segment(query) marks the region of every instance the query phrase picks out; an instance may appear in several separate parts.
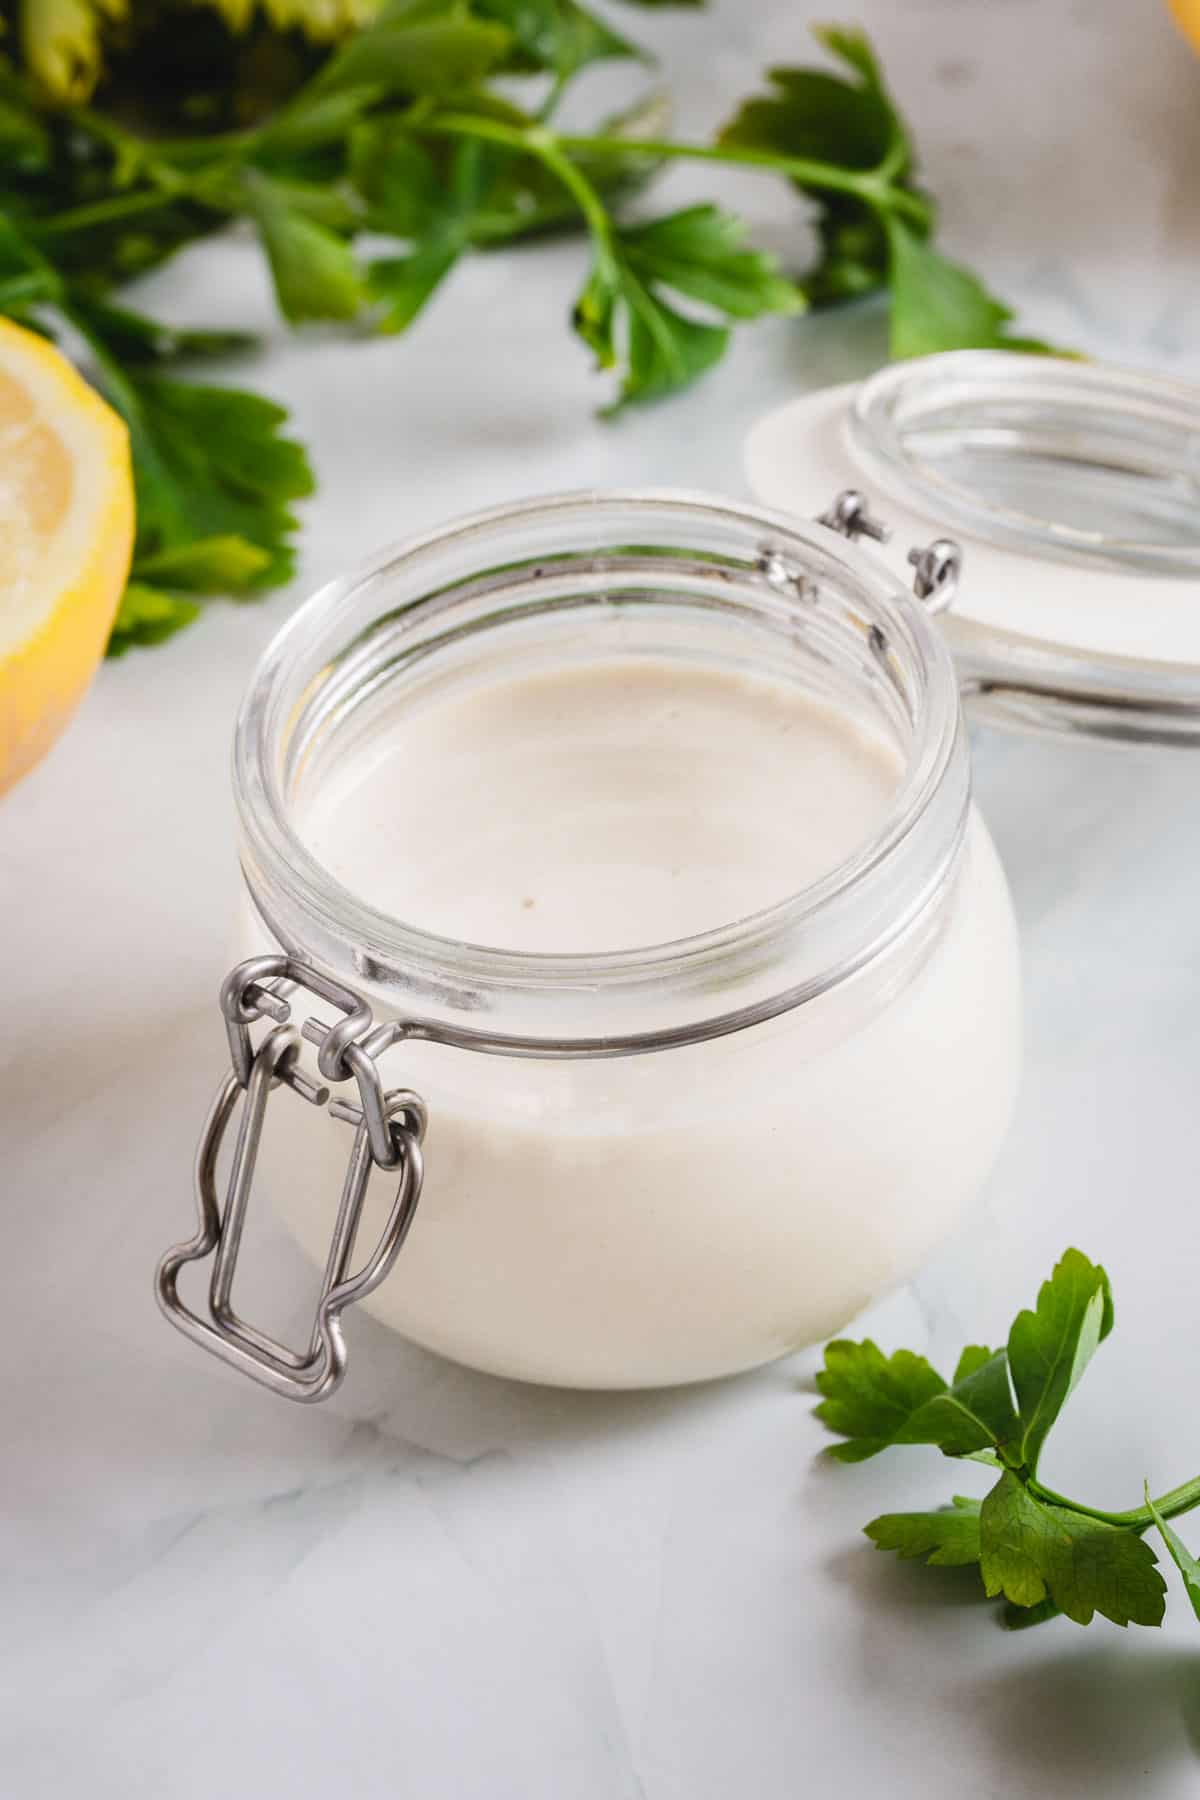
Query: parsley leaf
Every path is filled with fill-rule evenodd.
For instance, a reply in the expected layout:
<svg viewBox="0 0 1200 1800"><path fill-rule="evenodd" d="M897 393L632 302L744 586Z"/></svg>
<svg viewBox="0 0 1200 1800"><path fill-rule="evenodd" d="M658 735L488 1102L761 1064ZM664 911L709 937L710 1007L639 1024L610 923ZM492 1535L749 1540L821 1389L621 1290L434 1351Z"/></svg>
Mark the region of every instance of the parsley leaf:
<svg viewBox="0 0 1200 1800"><path fill-rule="evenodd" d="M831 196L824 204L815 225L821 250L816 264L804 273L804 285L815 307L830 307L863 298L886 286L890 271L887 229L871 208L852 198Z"/></svg>
<svg viewBox="0 0 1200 1800"><path fill-rule="evenodd" d="M949 1396L974 1420L991 1434L992 1445L1004 1456L1009 1455L1008 1447L1018 1433L1018 1418L1014 1407L1006 1351L990 1350L983 1346L970 1346L962 1351Z"/></svg>
<svg viewBox="0 0 1200 1800"><path fill-rule="evenodd" d="M183 360L222 357L247 351L256 347L258 340L252 332L187 328L169 326L130 309L110 302L73 296L72 310L78 318L86 318L91 331L102 336L109 352L130 366L167 364Z"/></svg>
<svg viewBox="0 0 1200 1800"><path fill-rule="evenodd" d="M521 72L551 69L562 83L589 64L601 60L639 57L638 50L604 21L573 0L476 0L476 8L483 16L505 26L511 34L515 52L508 59Z"/></svg>
<svg viewBox="0 0 1200 1800"><path fill-rule="evenodd" d="M891 354L900 358L965 347L990 347L1045 352L1049 347L1039 340L1010 334L1007 327L1014 314L968 270L942 256L929 242L934 222L932 203L916 183L912 142L865 33L831 27L817 30L817 38L850 70L853 78L819 69L783 67L770 70L771 91L746 102L720 135L719 143L798 160L806 166L792 177L817 203L818 262L803 278L814 305L839 303L891 287ZM862 175L857 185L844 182L847 169Z"/></svg>
<svg viewBox="0 0 1200 1800"><path fill-rule="evenodd" d="M465 0L392 0L376 21L345 41L315 78L311 90L322 95L359 88L392 93L453 96L483 78L505 59L513 47L512 34L501 24L475 17Z"/></svg>
<svg viewBox="0 0 1200 1800"><path fill-rule="evenodd" d="M43 170L49 159L51 139L46 127L22 102L20 91L7 76L4 64L0 64L0 157L4 162L15 164L28 173Z"/></svg>
<svg viewBox="0 0 1200 1800"><path fill-rule="evenodd" d="M728 340L728 327L682 314L663 297L663 289L696 301L727 319L747 319L770 312L793 313L803 310L803 294L778 273L771 257L742 245L742 223L710 205L699 205L613 235L611 242L598 244L591 274L575 306L574 328L595 353L600 367L622 369L618 405L653 399L683 387L722 356Z"/></svg>
<svg viewBox="0 0 1200 1800"><path fill-rule="evenodd" d="M772 257L743 243L745 228L740 220L710 204L701 204L620 232L619 243L624 262L644 283L658 283L733 319L752 319L768 313L795 314L804 310L804 297L792 281L779 274Z"/></svg>
<svg viewBox="0 0 1200 1800"><path fill-rule="evenodd" d="M919 1435L915 1440L907 1435L914 1419L919 1419L928 1403L947 1392L947 1384L924 1357L902 1349L886 1359L874 1341L835 1340L826 1346L824 1368L815 1379L823 1398L814 1413L829 1429L846 1437L850 1441L830 1447L826 1453L836 1460L850 1462L864 1460L897 1443L926 1441Z"/></svg>
<svg viewBox="0 0 1200 1800"><path fill-rule="evenodd" d="M1020 1412L1020 1459L1034 1474L1046 1435L1081 1376L1097 1346L1111 1331L1114 1319L1111 1291L1106 1272L1076 1249L1067 1251L1039 1292L1035 1311L1021 1311L1009 1331L1008 1360Z"/></svg>
<svg viewBox="0 0 1200 1800"><path fill-rule="evenodd" d="M414 140L401 122L382 118L359 125L351 140L350 165L352 177L367 206L367 220L372 230L387 232L411 243L407 254L373 260L368 271L369 299L383 305L376 323L387 332L406 329L470 243L475 211L475 175L481 160L477 144L455 146L449 181L443 180L431 154Z"/></svg>
<svg viewBox="0 0 1200 1800"><path fill-rule="evenodd" d="M923 1358L903 1349L887 1359L873 1342L834 1341L827 1346L818 1386L825 1398L815 1413L832 1430L850 1441L830 1448L829 1455L844 1461L861 1461L894 1444L934 1443L948 1455L964 1456L988 1449L1034 1475L1041 1444L1095 1349L1112 1326L1112 1300L1106 1273L1076 1250L1068 1250L1040 1291L1036 1311L1020 1313L1011 1328L1007 1352L972 1345L963 1352L950 1385Z"/></svg>
<svg viewBox="0 0 1200 1800"><path fill-rule="evenodd" d="M138 555L135 566L138 576L163 585L201 592L243 592L259 584L270 568L271 556L267 550L243 537L227 535L202 537L178 547Z"/></svg>
<svg viewBox="0 0 1200 1800"><path fill-rule="evenodd" d="M290 538L296 522L288 503L312 491L312 479L303 450L279 431L287 413L269 401L235 390L194 386L151 376L125 375L108 391L129 425L134 446L138 525L131 579L118 611L109 645L109 655L160 643L193 621L201 610L189 594L215 592L247 598L290 577L294 563Z"/></svg>
<svg viewBox="0 0 1200 1800"><path fill-rule="evenodd" d="M1200 1559L1193 1557L1165 1519L1200 1506L1200 1475L1154 1501L1146 1489L1144 1506L1121 1514L1083 1506L1047 1488L1036 1479L1037 1461L1046 1437L1099 1344L1113 1327L1113 1305L1107 1273L1076 1249L1068 1249L1040 1289L1035 1309L1022 1311L1013 1322L1006 1351L972 1345L963 1350L949 1386L923 1357L902 1349L887 1358L873 1342L834 1341L827 1346L816 1415L847 1440L829 1452L841 1461L861 1461L892 1445L922 1443L999 1468L999 1478L982 1502L958 1496L950 1509L882 1514L864 1528L878 1548L937 1564L979 1564L984 1593L1005 1600L1003 1623L1017 1630L1062 1615L1086 1625L1097 1612L1120 1625L1162 1623L1166 1586L1143 1532L1156 1524L1181 1574L1193 1609L1200 1619Z"/></svg>
<svg viewBox="0 0 1200 1800"><path fill-rule="evenodd" d="M859 1343L839 1339L826 1347L824 1369L817 1376L817 1386L825 1398L814 1411L829 1429L845 1436L848 1442L829 1447L828 1456L846 1462L865 1460L894 1445L934 1444L949 1456L969 1456L999 1449L1016 1427L1003 1352L994 1353L979 1347L964 1352L951 1387L924 1358L902 1349L888 1359L870 1339Z"/></svg>
<svg viewBox="0 0 1200 1800"><path fill-rule="evenodd" d="M256 171L246 172L248 210L257 223L267 255L281 312L292 323L315 319L350 319L359 312L367 294L350 245L327 225L318 221L282 186Z"/></svg>
<svg viewBox="0 0 1200 1800"><path fill-rule="evenodd" d="M1200 1561L1190 1553L1177 1534L1165 1520L1149 1493L1148 1485L1144 1489L1146 1504L1170 1554L1183 1579L1185 1588L1195 1614L1200 1620Z"/></svg>
<svg viewBox="0 0 1200 1800"><path fill-rule="evenodd" d="M341 145L377 97L378 90L370 87L353 87L329 93L302 91L270 117L256 130L254 146L255 160L269 167L313 151Z"/></svg>
<svg viewBox="0 0 1200 1800"><path fill-rule="evenodd" d="M816 229L821 250L817 261L804 275L804 287L815 305L829 305L861 297L887 285L891 268L888 223L900 210L923 233L932 227L932 207L913 179L914 161L909 136L864 33L826 28L815 35L849 69L851 77L816 68L777 67L769 70L770 92L746 101L720 134L719 143L827 166L826 178L813 166L792 180L817 203ZM847 191L842 181L845 170L859 171L872 185L859 192Z"/></svg>
<svg viewBox="0 0 1200 1800"><path fill-rule="evenodd" d="M650 290L616 257L598 254L590 276L577 301L573 316L574 328L596 354L598 366L609 369L624 361L619 397L610 412L627 402L656 399L685 386L723 357L728 337L727 329L686 318Z"/></svg>
<svg viewBox="0 0 1200 1800"><path fill-rule="evenodd" d="M817 32L816 36L851 66L858 79L854 81L820 68L775 67L768 71L771 92L748 99L718 135L720 144L763 150L785 157L803 158L828 163L833 172L839 167L871 171L893 151L898 154L900 173L906 172L910 161L906 134L863 33Z"/></svg>
<svg viewBox="0 0 1200 1800"><path fill-rule="evenodd" d="M375 259L368 268L368 297L381 306L376 321L378 328L388 332L402 332L410 325L459 259L462 246L455 242L452 232L430 238L404 256Z"/></svg>
<svg viewBox="0 0 1200 1800"><path fill-rule="evenodd" d="M942 256L903 221L893 217L886 222L892 297L891 349L896 357L903 358L959 348L977 347L1046 352L1050 347L1040 340L1010 335L1006 327L1014 315L1011 308L996 298L972 272Z"/></svg>
<svg viewBox="0 0 1200 1800"><path fill-rule="evenodd" d="M1165 1586L1153 1551L1136 1532L1120 1528L1065 1508L1043 1504L1013 1472L1006 1469L980 1509L980 1567L988 1596L1002 1594L1013 1604L1024 1607L1039 1606L1049 1597L1066 1616L1085 1626L1097 1611L1117 1624L1159 1625L1164 1613Z"/></svg>
<svg viewBox="0 0 1200 1800"><path fill-rule="evenodd" d="M207 353L227 348L227 334L173 332L127 310L88 301L62 309L72 324L85 335L97 361L97 380L130 428L137 504L137 531L131 580L114 625L109 654L160 642L195 619L199 609L187 594L215 592L248 597L289 578L293 568L291 537L297 523L289 503L312 492L312 476L304 450L281 433L286 411L250 392L171 381L141 366L191 352Z"/></svg>
<svg viewBox="0 0 1200 1800"><path fill-rule="evenodd" d="M72 312L67 316L84 332L97 359L99 383L129 427L134 456L137 520L133 580L150 571L153 584L194 588L204 583L199 571L220 572L225 592L246 593L286 581L294 569L290 537L297 523L290 503L312 492L313 478L304 450L281 432L287 411L269 400L245 391L190 384L120 367L93 312Z"/></svg>
<svg viewBox="0 0 1200 1800"><path fill-rule="evenodd" d="M371 230L409 239L423 238L442 217L453 198L440 177L431 154L414 139L404 119L384 115L358 124L349 139L349 173L366 206L366 223Z"/></svg>
<svg viewBox="0 0 1200 1800"><path fill-rule="evenodd" d="M139 452L138 535L134 566L137 575L141 557L235 537L264 554L253 569L248 562L236 591L243 592L279 584L291 576L294 558L289 539L297 524L290 503L312 492L312 475L303 449L280 432L287 415L284 408L245 391L186 384L149 375L130 379L133 406L127 420Z"/></svg>
<svg viewBox="0 0 1200 1800"><path fill-rule="evenodd" d="M980 1499L954 1495L952 1506L931 1511L884 1514L864 1527L864 1533L880 1550L893 1552L905 1559L922 1559L932 1566L967 1567L978 1565L981 1557ZM1061 1615L1061 1608L1048 1596L1033 1606L1006 1602L1000 1619L1007 1630L1023 1630ZM989 1597L981 1585L980 1598Z"/></svg>
<svg viewBox="0 0 1200 1800"><path fill-rule="evenodd" d="M119 657L131 648L157 645L188 625L198 616L201 609L195 601L148 585L140 581L131 581L126 587L111 632L106 653L109 658Z"/></svg>
<svg viewBox="0 0 1200 1800"><path fill-rule="evenodd" d="M26 308L56 301L61 297L64 285L59 274L9 218L0 211L0 310L11 315L22 311Z"/></svg>
<svg viewBox="0 0 1200 1800"><path fill-rule="evenodd" d="M933 1566L967 1566L980 1561L980 1501L968 1497L954 1496L952 1505L933 1512L896 1513L881 1515L863 1529L880 1550L892 1550L903 1558L922 1558Z"/></svg>

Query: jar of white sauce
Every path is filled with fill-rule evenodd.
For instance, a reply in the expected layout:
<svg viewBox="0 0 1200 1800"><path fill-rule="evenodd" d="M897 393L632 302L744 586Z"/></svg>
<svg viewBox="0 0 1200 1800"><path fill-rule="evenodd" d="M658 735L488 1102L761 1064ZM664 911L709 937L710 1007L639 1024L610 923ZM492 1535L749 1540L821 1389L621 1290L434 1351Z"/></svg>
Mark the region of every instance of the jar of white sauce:
<svg viewBox="0 0 1200 1800"><path fill-rule="evenodd" d="M952 1226L988 1172L1013 1107L1021 1039L1017 943L1006 884L988 833L971 805L969 753L953 660L925 605L830 527L691 496L640 493L544 499L475 517L404 546L310 600L269 649L242 709L234 764L247 895L240 954L275 957L232 977L224 998L236 1065L218 1097L198 1168L202 1230L159 1270L159 1300L191 1335L283 1394L318 1399L339 1379L346 1355L336 1312L353 1297L410 1339L475 1367L531 1381L614 1388L699 1381L760 1363L827 1336L907 1274ZM263 1191L325 1274L326 1301L307 1349L277 1345L233 1310L233 1267L250 1192ZM217 1248L216 1273L201 1311L180 1298L180 1269ZM312 1107L331 1077L360 1109L386 1089L373 1140L354 1106ZM251 1081L227 1193L218 1194L218 1148ZM254 1064L253 1020L283 1020ZM273 1080L283 1076L262 1153L257 1138Z"/></svg>

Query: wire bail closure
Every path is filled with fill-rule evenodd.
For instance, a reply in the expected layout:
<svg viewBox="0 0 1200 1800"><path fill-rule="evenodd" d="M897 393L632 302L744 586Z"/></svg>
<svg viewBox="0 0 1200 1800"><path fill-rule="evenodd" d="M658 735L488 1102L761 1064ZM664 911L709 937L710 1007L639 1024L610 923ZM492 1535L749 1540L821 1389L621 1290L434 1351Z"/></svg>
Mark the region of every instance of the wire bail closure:
<svg viewBox="0 0 1200 1800"><path fill-rule="evenodd" d="M220 998L233 1066L218 1090L203 1130L195 1164L195 1190L200 1226L194 1237L166 1252L156 1272L156 1298L166 1318L189 1338L254 1380L287 1398L310 1404L328 1397L344 1379L347 1357L340 1316L346 1307L373 1291L388 1275L409 1231L421 1195L426 1108L411 1090L384 1090L376 1059L406 1033L401 1022L376 1025L370 1008L358 994L288 955L276 954L244 960L225 979ZM330 1085L354 1080L359 1104L337 1097L329 1106L330 1115L354 1126L355 1131L308 1349L298 1353L242 1319L232 1305L232 1287L269 1096L277 1086L286 1085L312 1105L325 1106L331 1088L313 1080L297 1066L301 1038L317 1046L319 1072ZM356 1274L349 1270L370 1175L375 1166L397 1173L399 1186L378 1243ZM178 1295L178 1276L184 1265L213 1255L206 1312L193 1312ZM335 1007L344 1016L331 1027L311 1018L296 1032L287 993L297 988ZM217 1195L216 1161L239 1099L245 1095L223 1206ZM249 1028L263 1017L274 1023L255 1050Z"/></svg>

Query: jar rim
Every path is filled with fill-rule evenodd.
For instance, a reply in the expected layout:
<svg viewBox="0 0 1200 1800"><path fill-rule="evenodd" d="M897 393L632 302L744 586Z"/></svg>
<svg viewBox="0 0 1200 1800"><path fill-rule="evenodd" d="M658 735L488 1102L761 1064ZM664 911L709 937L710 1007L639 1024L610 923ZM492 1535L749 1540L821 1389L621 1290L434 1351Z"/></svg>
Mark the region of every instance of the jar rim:
<svg viewBox="0 0 1200 1800"><path fill-rule="evenodd" d="M885 567L822 524L684 489L584 490L518 500L460 517L386 547L314 592L280 629L261 658L239 710L234 747L234 784L247 886L267 926L287 948L306 956L308 927L316 928L318 964L334 956L376 995L390 987L475 994L466 1011L484 1012L479 1020L456 1020L454 1004L428 1006L414 1033L512 1054L616 1054L717 1035L791 1008L853 973L907 929L944 885L963 835L970 793L969 764L954 666L947 646L923 607L900 587ZM354 624L372 588L445 552L467 553L468 563L499 534L569 529L584 541L600 519L618 516L629 522L613 543L631 542L631 526L670 523L684 547L705 527L741 537L761 555L796 556L801 570L836 571L862 609L865 630L885 627L902 641L920 675L920 695L905 770L884 819L873 835L826 875L764 909L693 936L626 949L597 952L541 953L464 943L398 920L343 886L313 854L291 819L280 749L304 704L329 669L329 639ZM735 967L761 966L899 861L923 825L928 827L919 881L911 882L892 919L857 951L802 982L782 983L752 1003L689 1018L678 1028L609 1030L609 1009L660 985L710 990ZM508 1001L563 992L604 994L605 1030L563 1037L524 1017L508 1030ZM398 610L412 620L432 598L419 591ZM942 799L936 833L930 816Z"/></svg>

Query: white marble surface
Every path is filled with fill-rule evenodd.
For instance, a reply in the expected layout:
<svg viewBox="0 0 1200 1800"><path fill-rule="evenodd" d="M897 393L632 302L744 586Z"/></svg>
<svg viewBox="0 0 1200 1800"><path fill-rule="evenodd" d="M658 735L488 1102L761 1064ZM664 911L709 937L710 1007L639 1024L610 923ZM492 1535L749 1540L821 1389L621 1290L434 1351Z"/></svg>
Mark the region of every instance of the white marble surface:
<svg viewBox="0 0 1200 1800"><path fill-rule="evenodd" d="M255 656L305 586L380 541L465 507L550 486L657 481L740 489L739 438L753 415L793 391L868 369L882 342L870 314L749 329L725 368L688 398L611 425L590 416L594 388L562 325L579 258L569 245L471 264L408 341L276 343L253 377L290 402L317 452L323 487L306 514L305 581L259 610L219 609L176 645L105 668L67 740L0 808L0 1104L5 1240L0 1269L10 1370L0 1405L0 1790L8 1800L355 1796L357 1800L790 1800L801 1794L1167 1797L1195 1793L1200 1732L1200 1638L1178 1590L1163 1633L1055 1625L1006 1637L951 1576L903 1567L869 1549L857 1528L883 1506L936 1502L974 1477L915 1450L851 1470L816 1463L822 1435L809 1417L812 1356L704 1391L632 1398L580 1397L511 1387L438 1363L354 1318L350 1381L326 1409L295 1410L228 1375L165 1328L148 1280L158 1251L188 1223L191 1141L223 1054L215 997L235 888L226 764L232 711ZM1013 880L1030 991L1028 1075L1009 1147L967 1230L869 1322L881 1339L951 1356L966 1335L995 1337L1067 1241L1107 1260L1120 1321L1055 1437L1048 1471L1061 1486L1120 1506L1196 1471L1197 1074L1200 1070L1200 766L1192 756L1091 751L987 735L978 740L978 788ZM1121 359L1200 374L1195 175L1200 149L1200 74L1150 0L876 0L861 6L923 142L949 245L984 264L1037 327ZM803 6L727 0L706 15L646 15L680 75L684 125L710 123L764 62L803 55ZM235 243L190 258L156 281L156 300L182 318L266 319L255 255ZM798 242L798 211L749 177L720 183L779 243ZM271 1236L281 1286L298 1273L295 1251ZM676 197L715 191L695 172L670 178Z"/></svg>

